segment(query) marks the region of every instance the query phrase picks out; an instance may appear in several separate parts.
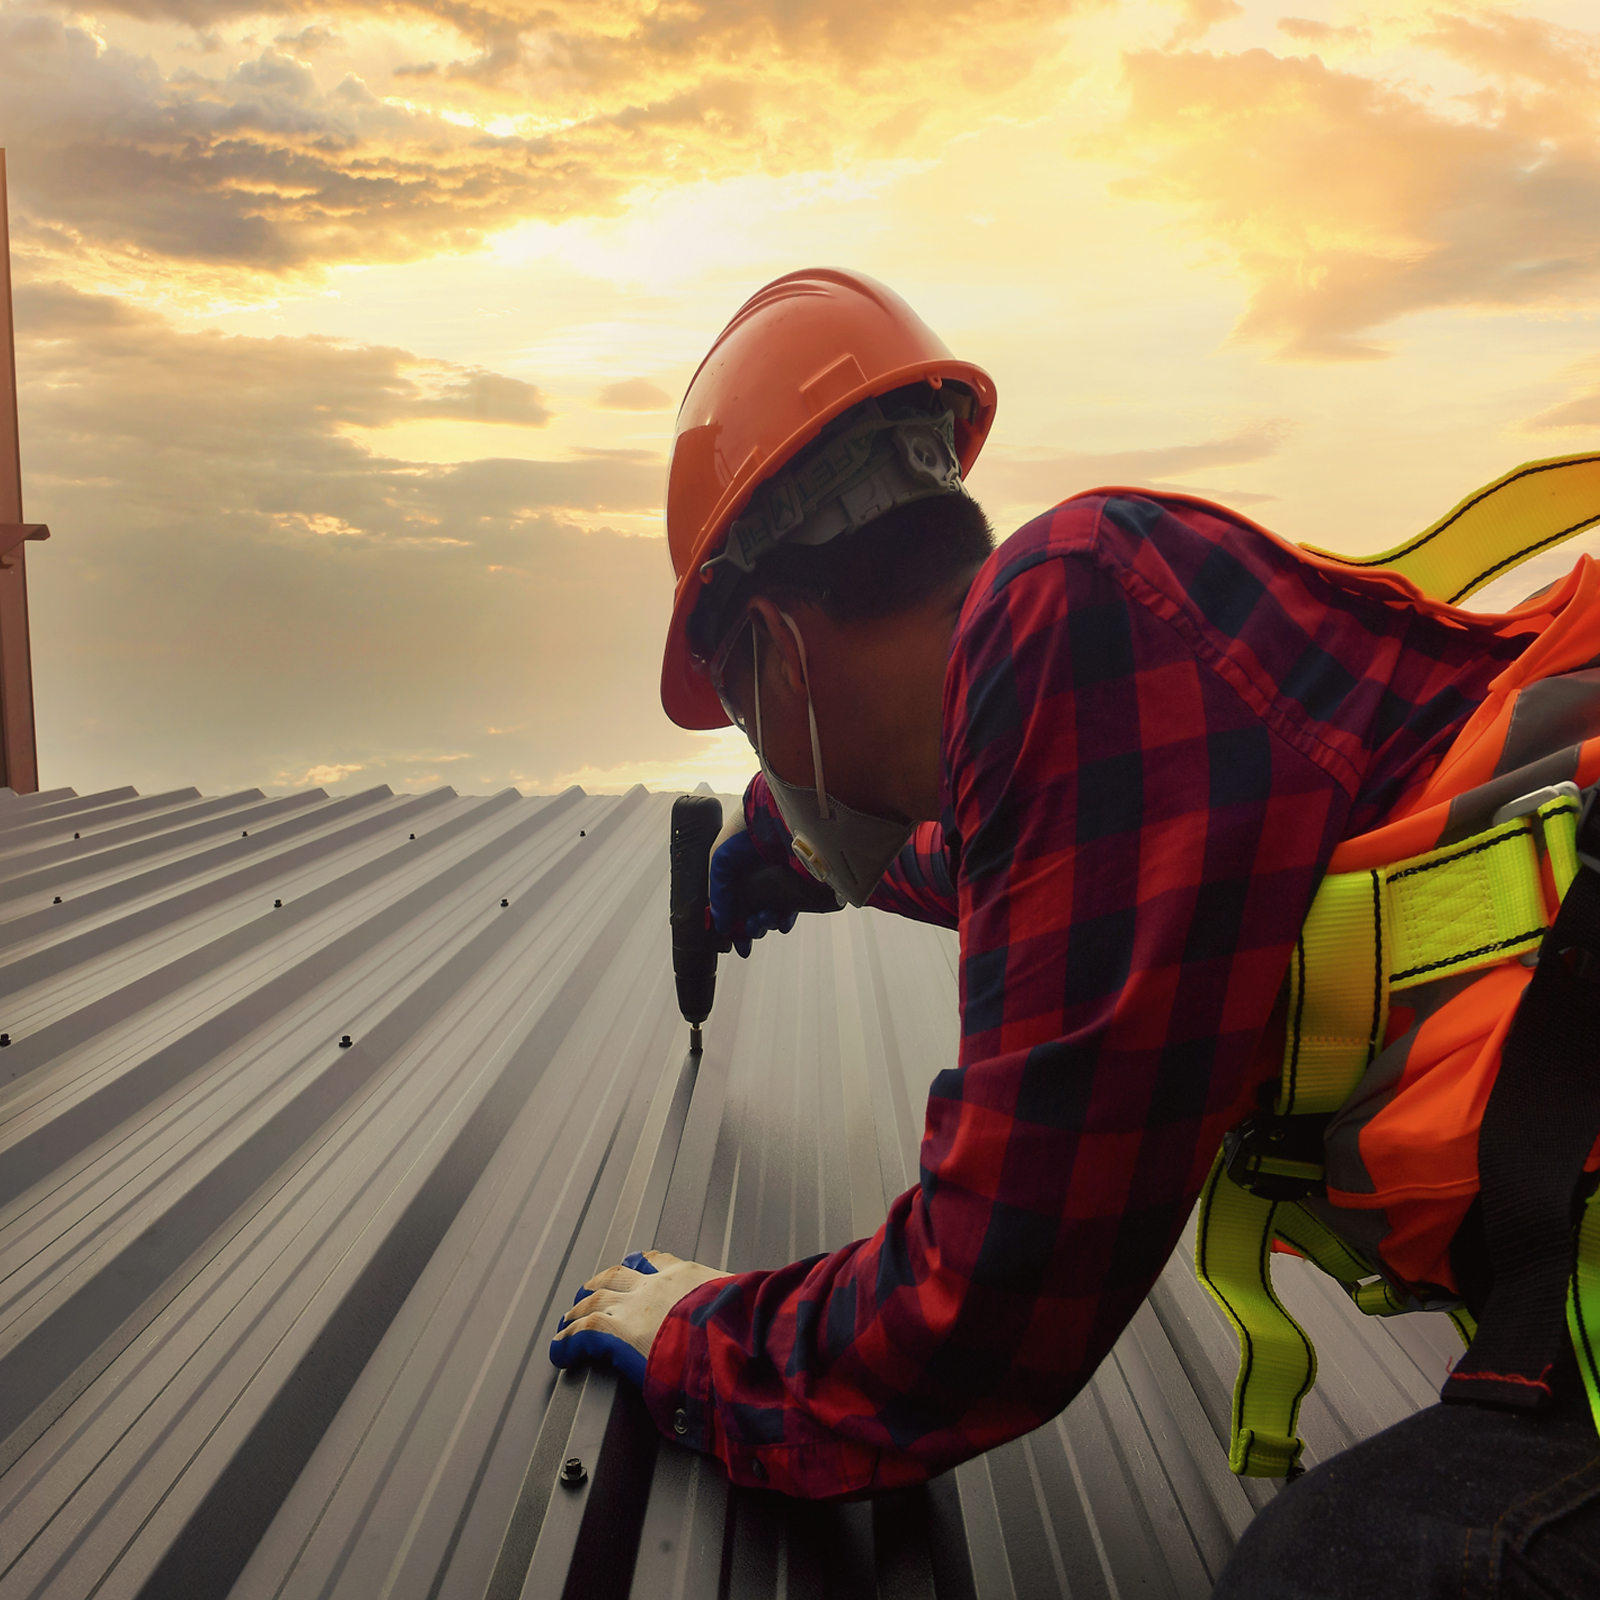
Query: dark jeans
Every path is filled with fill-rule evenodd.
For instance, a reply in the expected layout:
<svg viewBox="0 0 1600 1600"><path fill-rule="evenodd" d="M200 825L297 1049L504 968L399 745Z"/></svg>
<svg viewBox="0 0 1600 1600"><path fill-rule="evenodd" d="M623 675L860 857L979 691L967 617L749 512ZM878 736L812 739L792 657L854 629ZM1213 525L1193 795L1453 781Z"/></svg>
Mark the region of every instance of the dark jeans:
<svg viewBox="0 0 1600 1600"><path fill-rule="evenodd" d="M1471 1405L1435 1405L1320 1465L1286 1488L1252 1523L1218 1582L1215 1600L1476 1600L1600 1600L1600 1443L1574 1363L1557 1373L1558 1404L1547 1414L1515 1413Z"/></svg>

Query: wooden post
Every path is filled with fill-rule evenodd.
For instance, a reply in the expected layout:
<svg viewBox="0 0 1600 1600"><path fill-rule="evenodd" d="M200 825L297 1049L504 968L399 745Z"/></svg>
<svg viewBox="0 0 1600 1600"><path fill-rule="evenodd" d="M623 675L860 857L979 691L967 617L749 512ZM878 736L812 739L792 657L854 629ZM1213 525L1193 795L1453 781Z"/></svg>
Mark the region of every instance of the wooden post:
<svg viewBox="0 0 1600 1600"><path fill-rule="evenodd" d="M23 523L11 281L5 154L0 148L0 785L21 794L37 792L38 780L26 583L25 542L50 537L47 527Z"/></svg>

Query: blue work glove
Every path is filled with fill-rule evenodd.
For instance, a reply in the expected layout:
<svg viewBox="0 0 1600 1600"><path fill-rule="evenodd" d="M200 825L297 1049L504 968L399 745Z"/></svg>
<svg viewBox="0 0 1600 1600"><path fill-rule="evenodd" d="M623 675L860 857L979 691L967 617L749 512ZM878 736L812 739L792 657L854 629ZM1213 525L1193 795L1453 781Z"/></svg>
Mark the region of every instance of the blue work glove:
<svg viewBox="0 0 1600 1600"><path fill-rule="evenodd" d="M632 1345L612 1334L592 1329L585 1329L551 1342L549 1356L555 1367L564 1368L583 1364L608 1365L642 1390L646 1374L647 1358ZM643 1274L654 1275L658 1270L638 1251L626 1255L621 1265ZM586 1286L581 1286L574 1297L574 1307L589 1297L592 1291ZM563 1315L557 1331L566 1328L567 1318Z"/></svg>
<svg viewBox="0 0 1600 1600"><path fill-rule="evenodd" d="M748 832L742 830L728 837L712 856L709 871L709 894L713 920L718 933L730 940L740 957L749 957L753 940L774 929L786 934L793 929L799 912L794 906L764 905L750 896L750 881L770 867Z"/></svg>

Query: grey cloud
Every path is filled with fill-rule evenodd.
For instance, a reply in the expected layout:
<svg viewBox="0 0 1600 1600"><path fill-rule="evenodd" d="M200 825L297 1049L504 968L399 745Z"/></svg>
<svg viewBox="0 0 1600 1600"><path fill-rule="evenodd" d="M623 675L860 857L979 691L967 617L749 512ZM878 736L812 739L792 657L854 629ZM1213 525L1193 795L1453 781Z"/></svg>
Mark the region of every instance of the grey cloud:
<svg viewBox="0 0 1600 1600"><path fill-rule="evenodd" d="M178 332L157 316L108 297L87 296L59 284L26 285L16 290L17 327L29 337L31 369L46 381L36 400L47 417L60 417L103 441L130 439L144 447L227 454L245 437L264 429L280 440L341 451L346 445L333 430L342 424L375 429L405 421L447 416L540 427L550 419L537 386L492 372L417 358L397 347L346 344L325 338L262 338Z"/></svg>
<svg viewBox="0 0 1600 1600"><path fill-rule="evenodd" d="M420 403L419 414L442 417L459 417L487 422L516 424L526 426L544 426L552 417L537 387L493 372L474 369L452 379L431 400Z"/></svg>
<svg viewBox="0 0 1600 1600"><path fill-rule="evenodd" d="M460 786L666 755L692 746L659 712L655 681L672 590L665 543L592 526L604 513L647 513L661 503L660 461L597 455L570 461L489 459L439 466L366 451L340 431L434 413L408 372L437 370L400 350L351 347L314 339L233 338L181 332L153 315L110 301L37 286L17 296L27 505L56 535L30 567L41 747L49 781L197 782L210 790L328 763L361 765L360 782L403 779L416 769L407 753L432 750L473 754L449 775ZM521 730L489 743L488 726Z"/></svg>
<svg viewBox="0 0 1600 1600"><path fill-rule="evenodd" d="M332 260L399 260L466 248L522 218L611 214L641 181L824 167L857 146L882 152L967 128L979 94L999 95L1037 65L1039 25L1061 15L1061 0L958 0L932 29L921 5L860 6L855 0L722 0L644 10L626 21L587 0L477 6L421 3L398 9L446 23L462 40L463 55L396 69L393 83L325 82L303 57L326 54L332 41L318 10L296 3L122 0L114 10L209 29L226 17L296 18L310 12L309 25L233 69L165 73L150 60L98 42L83 28L0 1L0 140L13 146L13 192L23 240L46 252L82 244L269 273L309 270ZM496 135L383 98L423 73L440 82L451 113L544 117L542 132ZM929 103L926 72L907 74L912 61L935 73L942 54L963 86L961 95ZM393 17L389 0L348 0L340 16ZM984 29L982 63L962 47L963 28Z"/></svg>
<svg viewBox="0 0 1600 1600"><path fill-rule="evenodd" d="M217 79L191 73L165 78L152 63L114 48L99 49L87 34L51 18L0 13L0 142L12 146L11 181L22 243L50 243L30 229L56 230L72 242L107 244L179 260L236 265L276 272L330 259L400 259L473 245L488 230L540 212L606 209L621 179L595 160L516 140L500 140L383 102L353 79L323 91L306 64L273 50Z"/></svg>

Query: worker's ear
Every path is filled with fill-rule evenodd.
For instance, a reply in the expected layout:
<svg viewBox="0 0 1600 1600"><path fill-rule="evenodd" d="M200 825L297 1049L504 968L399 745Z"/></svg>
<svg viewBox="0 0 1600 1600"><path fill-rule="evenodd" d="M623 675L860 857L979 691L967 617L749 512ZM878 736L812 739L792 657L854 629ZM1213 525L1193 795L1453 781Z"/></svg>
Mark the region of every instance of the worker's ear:
<svg viewBox="0 0 1600 1600"><path fill-rule="evenodd" d="M763 688L770 693L776 679L790 695L803 702L807 693L805 676L797 643L789 626L783 621L780 606L763 595L753 601L750 610L760 633L759 644Z"/></svg>

